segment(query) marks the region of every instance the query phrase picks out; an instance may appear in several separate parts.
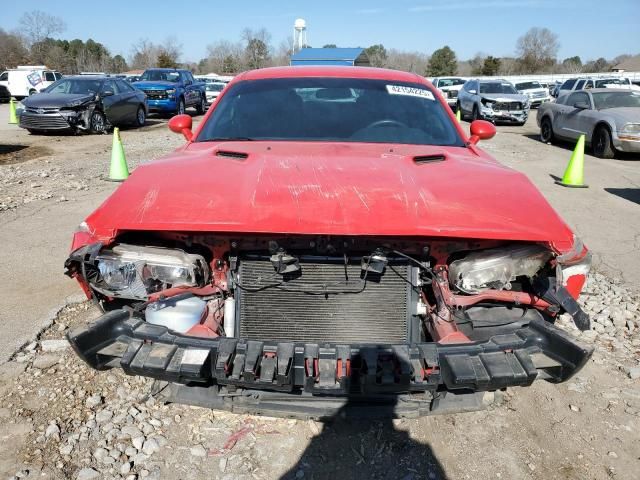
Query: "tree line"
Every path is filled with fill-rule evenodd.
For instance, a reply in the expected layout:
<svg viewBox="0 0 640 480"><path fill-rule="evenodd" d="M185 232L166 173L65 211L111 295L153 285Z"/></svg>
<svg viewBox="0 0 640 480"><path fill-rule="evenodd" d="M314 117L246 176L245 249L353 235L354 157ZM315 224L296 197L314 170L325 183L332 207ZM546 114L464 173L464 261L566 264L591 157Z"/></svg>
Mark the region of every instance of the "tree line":
<svg viewBox="0 0 640 480"><path fill-rule="evenodd" d="M283 41L274 47L270 32L265 29L244 29L237 41L221 40L207 45L207 55L196 63L181 61L182 45L172 35L159 44L146 39L140 39L133 45L128 60L119 54L112 55L106 46L90 38L85 41L80 39L67 40L58 38L66 29L63 19L36 10L25 14L20 18L18 32L8 32L0 28L0 69L13 68L20 64L42 64L65 73L92 71L119 73L129 70L153 67L183 67L199 73L235 74L244 70L274 66L288 65L293 48L291 39ZM600 58L584 62L578 55L559 60L558 56L559 46L558 35L545 28L531 28L517 40L514 57L499 57L478 52L472 59L464 61L458 59L455 52L446 44L429 55L423 52L387 49L381 43L364 48L372 66L403 70L431 77L456 75L467 76L479 75L483 76L550 73L585 73L604 72L632 55L622 55L610 60ZM322 48L335 48L336 44L325 44Z"/></svg>

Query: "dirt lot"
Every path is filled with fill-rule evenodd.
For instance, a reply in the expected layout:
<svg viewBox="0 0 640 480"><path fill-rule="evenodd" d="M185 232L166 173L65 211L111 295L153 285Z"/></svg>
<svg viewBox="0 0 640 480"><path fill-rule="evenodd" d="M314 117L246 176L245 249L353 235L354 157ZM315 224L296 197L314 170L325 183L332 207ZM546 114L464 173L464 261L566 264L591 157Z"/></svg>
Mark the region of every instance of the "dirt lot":
<svg viewBox="0 0 640 480"><path fill-rule="evenodd" d="M150 396L151 382L123 376L120 372L95 372L86 368L60 340L68 328L99 315L87 302L60 307L78 289L61 272L73 228L116 187L102 179L108 168L111 136L34 137L14 127L0 124L0 240L2 244L0 275L11 288L1 302L0 319L5 327L0 343L0 367L0 437L5 448L0 451L0 475L35 478L257 478L389 478L408 479L545 478L576 479L635 478L640 464L640 300L639 216L640 162L629 159L608 161L587 157L587 190L570 190L555 186L550 175L561 175L571 149L544 145L535 139L534 119L525 128L499 127L499 136L483 145L501 161L526 173L595 252L598 274L591 277L582 303L594 320L594 330L578 336L597 347L591 363L571 382L557 386L537 381L530 389L509 389L487 411L425 418L363 422L347 419L328 423L249 417L175 405L162 405ZM169 132L158 119L155 124L122 133L130 166L159 157L181 143L181 138ZM7 118L5 106L0 106L0 118ZM568 321L564 327L577 334Z"/></svg>

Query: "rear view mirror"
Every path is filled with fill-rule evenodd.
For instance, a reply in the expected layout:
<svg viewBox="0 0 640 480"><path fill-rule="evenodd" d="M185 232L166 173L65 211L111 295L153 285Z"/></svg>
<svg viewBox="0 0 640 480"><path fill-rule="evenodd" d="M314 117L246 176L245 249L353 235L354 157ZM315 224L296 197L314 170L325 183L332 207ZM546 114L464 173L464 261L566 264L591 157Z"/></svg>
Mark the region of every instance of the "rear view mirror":
<svg viewBox="0 0 640 480"><path fill-rule="evenodd" d="M192 128L192 119L190 115L183 114L172 117L168 123L169 129L175 133L179 133L183 135L187 141L191 141L193 137Z"/></svg>
<svg viewBox="0 0 640 480"><path fill-rule="evenodd" d="M494 137L496 133L496 129L494 125L490 122L483 120L476 120L471 123L470 128L470 135L469 142L474 145L478 143L478 141L482 140L486 140L490 139Z"/></svg>
<svg viewBox="0 0 640 480"><path fill-rule="evenodd" d="M573 106L578 109L584 110L585 109L589 109L590 107L589 103L584 101L576 101Z"/></svg>

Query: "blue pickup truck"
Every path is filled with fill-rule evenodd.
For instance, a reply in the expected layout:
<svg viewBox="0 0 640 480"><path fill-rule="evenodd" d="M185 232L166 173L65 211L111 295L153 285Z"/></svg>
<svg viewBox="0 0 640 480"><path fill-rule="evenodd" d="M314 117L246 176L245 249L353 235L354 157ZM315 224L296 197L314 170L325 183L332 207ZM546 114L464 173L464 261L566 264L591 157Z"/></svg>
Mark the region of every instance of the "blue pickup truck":
<svg viewBox="0 0 640 480"><path fill-rule="evenodd" d="M177 114L184 114L187 107L194 107L198 114L204 114L207 105L205 83L196 81L191 72L187 70L164 68L154 68L145 70L139 81L132 83L134 87L144 92L147 96L149 112Z"/></svg>

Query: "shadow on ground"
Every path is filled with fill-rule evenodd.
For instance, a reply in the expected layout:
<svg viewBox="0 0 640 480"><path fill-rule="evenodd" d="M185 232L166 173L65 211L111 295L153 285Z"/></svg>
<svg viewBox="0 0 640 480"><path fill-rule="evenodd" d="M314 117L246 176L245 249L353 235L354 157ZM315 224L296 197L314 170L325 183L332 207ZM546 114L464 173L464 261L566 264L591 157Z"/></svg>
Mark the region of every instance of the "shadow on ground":
<svg viewBox="0 0 640 480"><path fill-rule="evenodd" d="M446 480L447 476L430 446L412 439L407 432L395 428L392 418L395 402L380 407L379 418L373 419L359 418L353 414L358 410L349 404L338 411L337 415L326 423L321 433L314 437L295 465L282 476L280 480L293 480L301 478L314 480L363 479L416 480L420 479L433 480Z"/></svg>
<svg viewBox="0 0 640 480"><path fill-rule="evenodd" d="M640 188L604 188L605 191L612 194L629 201L640 205Z"/></svg>

